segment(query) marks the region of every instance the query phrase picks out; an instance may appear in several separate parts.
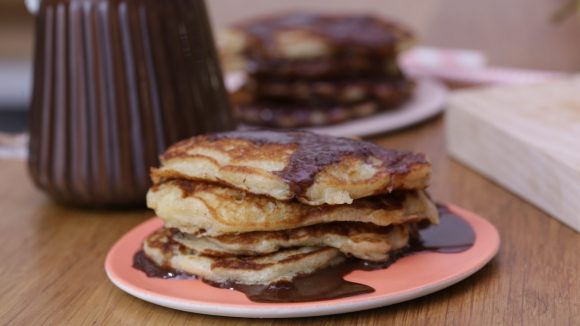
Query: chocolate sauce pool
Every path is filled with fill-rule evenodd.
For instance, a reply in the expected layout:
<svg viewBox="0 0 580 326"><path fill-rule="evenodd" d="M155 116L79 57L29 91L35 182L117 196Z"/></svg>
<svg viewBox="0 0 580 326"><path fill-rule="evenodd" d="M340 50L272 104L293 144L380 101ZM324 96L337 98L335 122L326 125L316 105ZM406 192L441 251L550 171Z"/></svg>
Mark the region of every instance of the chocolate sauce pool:
<svg viewBox="0 0 580 326"><path fill-rule="evenodd" d="M298 277L289 282L280 282L268 285L247 285L230 282L224 283L218 283L202 280L206 283L215 287L236 290L244 293L253 302L300 302L326 300L374 292L373 288L369 286L344 280L344 276L355 270L363 270L368 271L386 268L401 257L424 251L444 253L459 253L467 250L474 244L475 234L470 225L463 219L452 212L445 206L439 206L440 221L439 225L431 225L420 230L418 240L412 241L407 249L391 255L391 259L386 262L379 263L350 259L336 266L329 267L308 275ZM172 278L180 279L189 278L195 279L197 277L167 268L163 268L158 266L145 256L144 252L140 249L134 256L133 267L144 272L147 276L167 279Z"/></svg>
<svg viewBox="0 0 580 326"><path fill-rule="evenodd" d="M149 277L161 278L166 279L197 279L197 276L182 272L178 271L168 268L160 267L154 263L151 259L146 256L143 250L139 250L133 257L133 267L145 273Z"/></svg>

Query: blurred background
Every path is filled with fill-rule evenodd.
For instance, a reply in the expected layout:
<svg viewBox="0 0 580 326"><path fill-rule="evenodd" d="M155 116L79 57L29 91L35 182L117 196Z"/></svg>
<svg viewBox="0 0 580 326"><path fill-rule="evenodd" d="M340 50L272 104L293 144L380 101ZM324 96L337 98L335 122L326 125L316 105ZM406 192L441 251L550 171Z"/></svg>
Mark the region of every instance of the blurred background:
<svg viewBox="0 0 580 326"><path fill-rule="evenodd" d="M278 0L207 0L215 31L226 25L258 15L281 11L305 9L336 12L372 12L393 17L411 26L419 36L419 44L433 47L481 50L490 65L517 68L529 68L552 71L576 71L580 69L580 24L578 18L569 18L557 24L552 21L553 14L569 0L489 0L485 1L469 0L428 0L418 1L412 7L404 0L363 0L343 2L338 5L330 1L296 0L292 1ZM0 132L18 132L26 129L26 115L29 97L33 43L33 18L26 10L23 0L1 0L0 5Z"/></svg>

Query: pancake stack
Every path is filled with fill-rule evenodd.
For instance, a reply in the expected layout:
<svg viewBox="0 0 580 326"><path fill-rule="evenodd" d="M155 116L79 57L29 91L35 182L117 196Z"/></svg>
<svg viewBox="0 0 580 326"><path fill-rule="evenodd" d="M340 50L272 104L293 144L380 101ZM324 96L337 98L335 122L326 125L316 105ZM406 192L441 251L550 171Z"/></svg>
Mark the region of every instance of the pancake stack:
<svg viewBox="0 0 580 326"><path fill-rule="evenodd" d="M337 138L300 131L283 132L265 131L245 131L198 136L173 145L161 156L161 167L152 171L153 185L147 196L147 204L164 220L165 226L144 240L144 252L156 265L192 274L216 283L269 284L285 281L352 259L380 262L387 262L391 255L405 249L417 233L418 224L438 223L437 209L424 190L429 184L431 166L422 154L387 150L371 143L345 138Z"/></svg>
<svg viewBox="0 0 580 326"><path fill-rule="evenodd" d="M245 85L232 95L232 100L240 121L251 124L272 127L298 127L331 124L369 115L384 110L394 108L410 97L415 84L404 76L397 64L397 56L401 50L407 48L412 40L412 33L401 25L368 15L339 16L299 13L294 13L260 19L229 28L221 34L221 51L227 64L243 68L249 74Z"/></svg>

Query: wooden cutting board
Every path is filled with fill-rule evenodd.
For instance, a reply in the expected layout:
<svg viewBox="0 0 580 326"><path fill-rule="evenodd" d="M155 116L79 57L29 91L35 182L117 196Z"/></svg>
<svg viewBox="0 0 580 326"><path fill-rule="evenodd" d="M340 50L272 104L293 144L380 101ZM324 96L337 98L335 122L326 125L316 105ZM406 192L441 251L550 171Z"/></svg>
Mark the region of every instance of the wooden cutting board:
<svg viewBox="0 0 580 326"><path fill-rule="evenodd" d="M455 158L534 204L576 230L580 232L580 75L533 85L505 86L454 92L450 98L446 116L446 132L448 152Z"/></svg>

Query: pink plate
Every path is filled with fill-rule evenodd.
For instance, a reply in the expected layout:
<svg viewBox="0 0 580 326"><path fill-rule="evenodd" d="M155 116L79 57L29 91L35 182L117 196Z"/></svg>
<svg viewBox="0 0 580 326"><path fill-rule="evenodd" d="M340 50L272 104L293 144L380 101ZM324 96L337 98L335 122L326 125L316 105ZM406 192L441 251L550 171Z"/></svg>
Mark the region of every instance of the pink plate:
<svg viewBox="0 0 580 326"><path fill-rule="evenodd" d="M451 205L452 211L466 220L472 227L476 235L476 241L472 248L464 252L451 254L424 252L401 258L387 269L372 271L356 271L345 277L350 281L367 284L377 290L372 293L339 299L299 303L258 303L248 300L244 294L236 291L214 288L198 280L168 280L148 277L142 272L131 267L133 256L141 247L142 239L163 225L161 218L153 218L137 226L122 237L111 249L106 257L105 268L108 276L115 285L127 293L149 302L180 310L205 314L238 317L267 318L281 318L328 315L369 309L393 304L423 296L437 291L463 280L480 269L496 255L500 244L499 234L493 225L486 220L472 213Z"/></svg>

